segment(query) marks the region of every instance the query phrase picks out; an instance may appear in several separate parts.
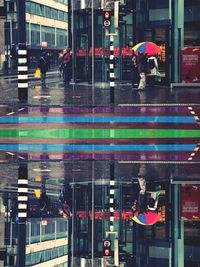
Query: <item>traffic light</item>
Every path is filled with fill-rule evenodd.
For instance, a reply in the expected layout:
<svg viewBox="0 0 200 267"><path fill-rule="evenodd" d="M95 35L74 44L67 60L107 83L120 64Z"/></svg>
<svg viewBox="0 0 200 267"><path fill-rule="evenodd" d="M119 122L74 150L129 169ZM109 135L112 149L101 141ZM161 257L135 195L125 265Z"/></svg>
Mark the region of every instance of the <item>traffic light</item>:
<svg viewBox="0 0 200 267"><path fill-rule="evenodd" d="M111 10L103 10L103 25L106 29L107 28L111 27Z"/></svg>
<svg viewBox="0 0 200 267"><path fill-rule="evenodd" d="M125 21L123 19L124 16L126 16L127 12L126 6L125 5L121 5L120 3L119 10L119 25L125 24Z"/></svg>
<svg viewBox="0 0 200 267"><path fill-rule="evenodd" d="M106 257L111 256L111 241L107 239L103 241L103 256Z"/></svg>

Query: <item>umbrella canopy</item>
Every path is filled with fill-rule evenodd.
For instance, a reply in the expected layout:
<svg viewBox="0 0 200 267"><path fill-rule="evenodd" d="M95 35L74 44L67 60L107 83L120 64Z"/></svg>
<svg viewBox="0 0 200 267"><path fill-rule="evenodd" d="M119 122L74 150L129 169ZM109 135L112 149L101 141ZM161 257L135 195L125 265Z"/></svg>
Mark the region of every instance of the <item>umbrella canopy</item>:
<svg viewBox="0 0 200 267"><path fill-rule="evenodd" d="M140 214L137 212L135 213L133 218L132 219L137 223L143 225L152 225L158 222L159 220L160 222L160 215L157 213L153 211L148 211L148 213L140 213Z"/></svg>
<svg viewBox="0 0 200 267"><path fill-rule="evenodd" d="M140 43L139 43L132 48L136 53L141 52L141 53L145 53L149 56L155 55L159 53L160 51L160 47L155 44L156 43L150 42L142 42Z"/></svg>

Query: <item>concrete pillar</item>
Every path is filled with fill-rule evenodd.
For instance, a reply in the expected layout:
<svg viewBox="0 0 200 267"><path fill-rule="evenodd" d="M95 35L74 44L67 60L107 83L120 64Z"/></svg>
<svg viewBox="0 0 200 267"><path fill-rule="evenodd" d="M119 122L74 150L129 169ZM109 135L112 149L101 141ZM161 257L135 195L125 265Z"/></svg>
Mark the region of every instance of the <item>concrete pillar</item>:
<svg viewBox="0 0 200 267"><path fill-rule="evenodd" d="M174 185L172 185L172 194L173 208L172 215L173 213L172 220L172 261L171 266L176 267L183 267L184 265L184 223L180 218L180 211L179 213L180 207L180 185L176 184Z"/></svg>
<svg viewBox="0 0 200 267"><path fill-rule="evenodd" d="M173 82L177 82L176 83L180 81L180 47L181 49L184 45L184 0L176 0L175 2L174 0L171 6L172 6L172 39L173 49L172 58L173 60L172 65L173 63L172 70L172 76Z"/></svg>

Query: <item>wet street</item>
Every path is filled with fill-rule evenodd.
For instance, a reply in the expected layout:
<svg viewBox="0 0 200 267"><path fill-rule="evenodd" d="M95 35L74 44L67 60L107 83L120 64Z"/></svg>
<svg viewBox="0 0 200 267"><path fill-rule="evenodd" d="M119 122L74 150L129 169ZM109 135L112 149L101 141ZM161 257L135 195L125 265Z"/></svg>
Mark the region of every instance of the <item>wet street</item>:
<svg viewBox="0 0 200 267"><path fill-rule="evenodd" d="M164 164L196 164L200 161L199 148L200 137L199 120L200 112L199 101L199 88L174 88L173 90L166 86L156 85L152 88L148 86L144 91L133 89L129 83L117 84L114 91L115 99L115 105L110 105L110 89L108 83L97 83L93 86L85 83L73 84L65 87L56 71L47 77L47 86L43 89L39 81L30 76L27 103L21 103L18 99L18 90L15 76L1 77L0 83L2 96L0 110L0 120L1 136L0 153L3 166L13 161L16 165L22 161L52 161L81 162L85 160L94 160L101 162L113 160L123 165L129 162L135 163ZM6 166L2 171L2 176L5 176ZM58 179L64 179L63 173ZM102 173L97 175L102 178Z"/></svg>
<svg viewBox="0 0 200 267"><path fill-rule="evenodd" d="M47 77L47 83L46 88L42 88L41 85L40 80L34 78L33 75L30 75L28 93L28 100L26 105L35 106L74 106L72 107L81 106L110 106L110 92L109 83L102 83L98 82L93 86L87 83L70 83L70 85L66 87L56 71L51 73ZM150 104L155 105L160 104L164 105L169 104L185 105L190 104L199 104L200 101L198 96L200 88L196 87L182 87L172 89L168 86L165 86L158 84L153 87L147 86L144 91L140 91L131 88L131 82L121 83L116 82L115 91L114 89L115 106L132 106L142 104ZM6 104L19 106L23 106L23 104L19 102L18 97L17 80L17 76L11 75L13 76L0 76L1 97L0 104Z"/></svg>
<svg viewBox="0 0 200 267"><path fill-rule="evenodd" d="M60 196L62 188L67 184L73 189L72 220L77 225L83 223L91 227L92 215L91 210L94 209L95 223L107 224L109 220L108 193L113 176L116 194L121 194L121 199L116 201L114 215L115 226L119 223L130 225L134 229L133 217L131 209L133 200L139 177L145 177L149 187L160 187L159 210L160 221L156 225L156 237L162 238L170 220L169 214L165 207L170 207L170 187L182 183L199 183L200 163L200 101L199 96L200 88L193 87L172 88L158 84L153 87L148 86L143 91L132 88L130 83L116 83L114 90L114 105L111 101L111 92L108 83L97 83L93 86L86 83L71 83L66 87L56 71L47 77L47 84L45 88L41 86L40 81L30 76L27 101L19 102L16 76L0 77L1 96L0 105L0 194L7 204L7 216L15 216L16 204L16 198L20 188L19 180L25 174L27 181L23 188L27 193L29 202L28 215L33 218L40 216L49 225L54 216L67 216L60 212ZM36 195L45 191L51 204L43 203L48 206L44 211ZM74 257L74 266L79 266L79 258ZM120 259L128 262L128 254L123 257L121 252ZM81 238L82 230L77 228L77 237ZM99 198L101 194L105 195L105 203L103 198ZM137 239L142 240L142 234Z"/></svg>

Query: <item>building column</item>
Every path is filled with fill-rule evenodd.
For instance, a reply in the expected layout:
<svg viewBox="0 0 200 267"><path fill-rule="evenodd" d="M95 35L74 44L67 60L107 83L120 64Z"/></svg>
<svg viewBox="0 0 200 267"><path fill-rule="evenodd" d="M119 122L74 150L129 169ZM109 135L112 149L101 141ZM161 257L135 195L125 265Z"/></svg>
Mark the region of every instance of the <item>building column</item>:
<svg viewBox="0 0 200 267"><path fill-rule="evenodd" d="M178 83L176 82L180 82L180 50L184 45L184 0L177 0L172 2L172 42L173 46L172 59L172 81Z"/></svg>
<svg viewBox="0 0 200 267"><path fill-rule="evenodd" d="M172 228L171 226L172 234L172 261L169 266L178 267L183 267L184 265L184 224L183 220L180 219L180 185L176 184L170 186L172 186L171 194L172 192L172 208L173 206L172 215Z"/></svg>

